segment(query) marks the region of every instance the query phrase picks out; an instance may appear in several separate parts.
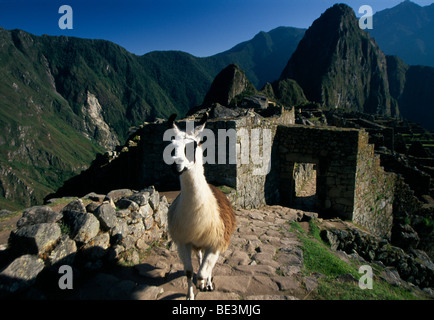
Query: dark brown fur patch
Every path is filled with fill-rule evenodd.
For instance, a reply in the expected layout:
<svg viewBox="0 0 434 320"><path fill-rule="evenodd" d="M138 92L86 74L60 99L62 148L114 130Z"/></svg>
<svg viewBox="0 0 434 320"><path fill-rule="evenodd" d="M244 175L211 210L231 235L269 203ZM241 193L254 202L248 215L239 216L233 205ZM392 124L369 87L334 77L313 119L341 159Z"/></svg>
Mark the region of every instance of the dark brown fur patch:
<svg viewBox="0 0 434 320"><path fill-rule="evenodd" d="M234 211L231 204L223 192L214 186L209 183L209 186L213 193L217 201L221 218L224 224L225 230L224 239L225 247L229 246L231 235L235 229L236 225L236 220Z"/></svg>

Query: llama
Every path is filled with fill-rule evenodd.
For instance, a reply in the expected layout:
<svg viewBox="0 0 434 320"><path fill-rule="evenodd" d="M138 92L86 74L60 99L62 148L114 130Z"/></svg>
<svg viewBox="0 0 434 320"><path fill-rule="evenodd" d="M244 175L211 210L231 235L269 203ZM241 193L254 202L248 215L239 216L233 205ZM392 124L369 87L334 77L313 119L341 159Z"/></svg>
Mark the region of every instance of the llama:
<svg viewBox="0 0 434 320"><path fill-rule="evenodd" d="M220 254L229 246L231 235L235 228L236 222L235 215L230 203L224 194L213 185L208 184L204 175L203 160L203 153L200 135L204 128L207 120L207 113L193 132L184 132L179 129L174 122L176 115L172 115L169 119L169 126L174 130L175 136L172 142L175 151L173 168L180 178L181 192L171 205L168 214L168 230L171 237L177 245L180 258L183 263L188 285L187 300L194 300L193 283L193 269L191 257L192 249L197 252L200 266L197 276L197 287L202 291L214 291L211 274Z"/></svg>

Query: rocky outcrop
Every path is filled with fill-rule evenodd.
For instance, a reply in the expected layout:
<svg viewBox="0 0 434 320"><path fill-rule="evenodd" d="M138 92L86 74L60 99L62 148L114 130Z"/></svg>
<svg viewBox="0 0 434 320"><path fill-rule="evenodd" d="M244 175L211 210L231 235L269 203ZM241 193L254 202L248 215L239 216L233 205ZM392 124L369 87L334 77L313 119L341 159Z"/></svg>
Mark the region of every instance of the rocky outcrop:
<svg viewBox="0 0 434 320"><path fill-rule="evenodd" d="M409 248L405 251L401 248L391 245L388 241L372 235L356 227L351 226L347 223L339 222L326 221L321 227L320 237L331 246L332 250L343 251L349 254L355 253L364 259L369 262L376 262L382 265L394 268L402 279L412 283L423 288L432 288L434 285L434 264L425 252L417 249ZM407 228L404 232L411 232ZM408 237L413 238L414 233Z"/></svg>
<svg viewBox="0 0 434 320"><path fill-rule="evenodd" d="M106 195L91 193L82 198L70 201L59 213L47 206L33 207L25 210L17 223L17 229L10 234L8 247L6 254L9 259L6 263L1 258L0 287L0 296L7 297L11 295L20 293L34 284L38 276L49 277L58 273L60 266L67 265L77 270L87 271L98 270L106 263L121 260L137 263L139 258L139 253L143 253L151 245L166 235L168 204L167 199L159 194L152 186L140 191L134 191L127 189L114 190ZM6 255L2 251L2 258Z"/></svg>
<svg viewBox="0 0 434 320"><path fill-rule="evenodd" d="M235 64L231 64L224 69L217 75L212 84L202 104L203 106L208 107L214 103L218 103L225 106L229 106L235 97L241 94L246 92L251 94L256 92L254 87L247 78L242 70Z"/></svg>
<svg viewBox="0 0 434 320"><path fill-rule="evenodd" d="M105 149L109 150L115 147L120 144L118 139L115 133L113 133L109 126L104 119L103 114L103 109L99 102L98 98L93 94L87 90L87 97L86 102L81 109L85 119L84 124L87 136L91 139L93 139L99 143Z"/></svg>

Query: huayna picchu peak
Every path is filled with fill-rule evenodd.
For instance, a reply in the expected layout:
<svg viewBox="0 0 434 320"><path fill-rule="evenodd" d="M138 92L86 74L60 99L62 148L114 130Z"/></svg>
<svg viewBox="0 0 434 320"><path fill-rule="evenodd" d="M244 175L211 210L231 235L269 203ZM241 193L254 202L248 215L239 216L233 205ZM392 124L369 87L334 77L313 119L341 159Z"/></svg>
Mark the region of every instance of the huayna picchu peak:
<svg viewBox="0 0 434 320"><path fill-rule="evenodd" d="M308 100L318 103L325 107L344 109L350 111L357 111L395 116L397 111L391 109L391 105L387 77L386 58L370 35L359 28L358 21L352 9L344 4L336 4L320 16L306 32L304 37L295 51L281 75L281 79L295 79L302 88Z"/></svg>

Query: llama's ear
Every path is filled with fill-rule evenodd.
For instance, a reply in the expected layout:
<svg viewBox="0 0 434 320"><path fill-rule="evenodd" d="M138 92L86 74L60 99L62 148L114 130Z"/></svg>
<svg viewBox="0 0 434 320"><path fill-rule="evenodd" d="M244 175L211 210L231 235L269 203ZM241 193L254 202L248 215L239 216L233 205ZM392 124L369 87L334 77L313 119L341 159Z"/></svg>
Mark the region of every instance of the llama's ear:
<svg viewBox="0 0 434 320"><path fill-rule="evenodd" d="M203 131L204 128L208 119L208 114L206 111L203 116L199 123L194 132L194 135L196 135Z"/></svg>
<svg viewBox="0 0 434 320"><path fill-rule="evenodd" d="M168 126L169 128L173 128L175 126L174 122L177 116L177 114L173 114L169 117L168 122Z"/></svg>

